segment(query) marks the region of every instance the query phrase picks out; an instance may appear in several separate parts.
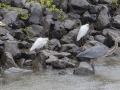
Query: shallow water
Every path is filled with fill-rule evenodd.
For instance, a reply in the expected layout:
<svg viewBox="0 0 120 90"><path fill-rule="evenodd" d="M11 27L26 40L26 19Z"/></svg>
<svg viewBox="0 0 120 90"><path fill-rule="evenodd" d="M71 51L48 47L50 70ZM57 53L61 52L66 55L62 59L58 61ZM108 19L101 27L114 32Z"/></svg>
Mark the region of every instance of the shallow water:
<svg viewBox="0 0 120 90"><path fill-rule="evenodd" d="M67 72L69 73L66 75L58 75L58 72L61 70L56 70L49 68L45 69L47 70L32 73L25 75L12 75L8 77L9 76L4 76L5 80L0 86L0 90L119 90L120 88L120 57L109 57L105 58L101 58L96 62L95 69L96 71L94 75L86 76L81 76L73 75L73 69L66 69L66 73Z"/></svg>

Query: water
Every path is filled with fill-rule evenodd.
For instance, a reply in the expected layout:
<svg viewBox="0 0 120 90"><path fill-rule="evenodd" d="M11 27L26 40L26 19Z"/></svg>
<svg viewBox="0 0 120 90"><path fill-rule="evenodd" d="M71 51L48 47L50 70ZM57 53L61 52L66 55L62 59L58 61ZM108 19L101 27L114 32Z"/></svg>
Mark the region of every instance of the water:
<svg viewBox="0 0 120 90"><path fill-rule="evenodd" d="M4 76L5 80L0 86L0 90L119 90L120 88L120 57L109 57L105 58L101 58L97 60L95 67L96 73L94 75L86 76L81 76L73 75L73 69L66 69L66 73L67 72L69 73L66 75L58 75L58 72L61 70L56 70L49 68L45 69L47 70L32 73L24 75L18 75Z"/></svg>

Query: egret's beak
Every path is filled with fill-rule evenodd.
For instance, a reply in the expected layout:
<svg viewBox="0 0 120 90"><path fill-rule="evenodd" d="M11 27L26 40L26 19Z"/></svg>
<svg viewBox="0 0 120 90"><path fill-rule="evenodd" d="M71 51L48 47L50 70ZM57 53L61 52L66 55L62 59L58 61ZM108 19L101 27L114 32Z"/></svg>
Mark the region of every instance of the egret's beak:
<svg viewBox="0 0 120 90"><path fill-rule="evenodd" d="M6 26L8 25L4 23L3 22L1 26Z"/></svg>

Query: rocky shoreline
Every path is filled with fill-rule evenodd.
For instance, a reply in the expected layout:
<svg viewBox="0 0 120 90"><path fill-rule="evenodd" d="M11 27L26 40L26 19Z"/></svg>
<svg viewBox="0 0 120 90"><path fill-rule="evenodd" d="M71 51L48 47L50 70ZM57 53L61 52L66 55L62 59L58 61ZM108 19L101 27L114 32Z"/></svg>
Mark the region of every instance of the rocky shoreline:
<svg viewBox="0 0 120 90"><path fill-rule="evenodd" d="M57 69L76 68L78 68L73 71L78 74L81 70L78 69L80 61L77 60L76 57L77 54L82 51L81 45L81 41L76 41L76 38L81 24L84 25L82 24L90 23L90 30L89 36L84 37L84 45L88 48L93 46L97 44L103 44L109 47L109 48L113 46L115 38L120 36L120 7L119 7L112 3L112 0L54 0L54 4L59 8L62 8L65 16L65 20L61 19L63 18L58 18L58 13L56 12L51 12L50 13L49 8L45 7L43 9L39 3L29 2L25 1L27 0L0 0L1 5L0 10L0 21L8 25L5 27L0 27L0 67L5 70L13 67L20 68L26 68L37 69L46 68L47 64ZM47 46L45 46L36 57L36 53L30 53L29 50L33 43L38 37L48 37L50 40ZM90 74L94 74L93 72L84 70L84 67L83 69L81 69ZM21 16L25 16L23 15L27 15L26 18ZM10 5L9 10L7 5ZM120 2L117 3L120 4Z"/></svg>

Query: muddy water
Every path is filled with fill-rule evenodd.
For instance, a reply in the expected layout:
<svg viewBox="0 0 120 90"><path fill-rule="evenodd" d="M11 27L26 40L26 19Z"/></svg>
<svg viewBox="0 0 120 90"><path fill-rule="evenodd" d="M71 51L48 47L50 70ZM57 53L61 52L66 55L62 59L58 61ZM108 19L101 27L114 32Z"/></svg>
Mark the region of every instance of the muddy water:
<svg viewBox="0 0 120 90"><path fill-rule="evenodd" d="M120 57L109 57L105 58L100 58L96 63L95 67L96 73L94 75L86 76L80 76L74 75L72 74L73 70L74 69L66 69L66 73L67 72L69 73L66 75L58 75L59 70L54 70L50 68L47 68L46 70L38 72L32 73L25 75L18 75L4 76L5 80L3 82L0 86L0 90L120 90Z"/></svg>

